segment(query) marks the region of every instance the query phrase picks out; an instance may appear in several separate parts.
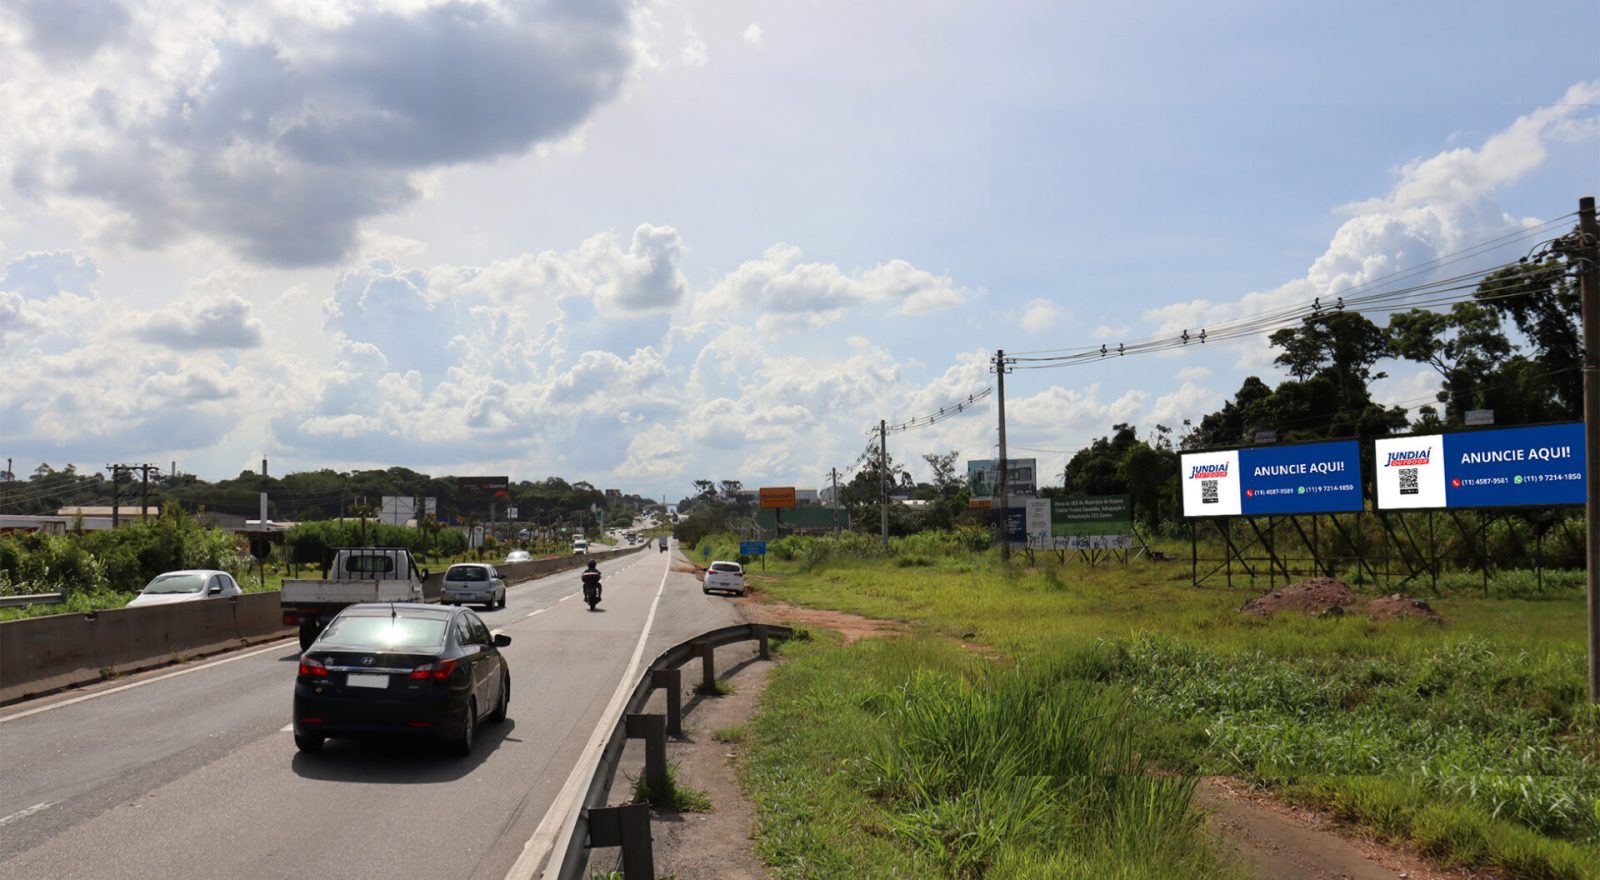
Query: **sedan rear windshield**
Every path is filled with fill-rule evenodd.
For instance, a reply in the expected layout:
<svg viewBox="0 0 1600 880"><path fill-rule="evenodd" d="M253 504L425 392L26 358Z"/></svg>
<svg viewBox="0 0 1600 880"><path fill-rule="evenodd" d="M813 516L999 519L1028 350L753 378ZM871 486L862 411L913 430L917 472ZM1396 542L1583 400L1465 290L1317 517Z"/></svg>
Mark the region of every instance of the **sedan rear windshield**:
<svg viewBox="0 0 1600 880"><path fill-rule="evenodd" d="M729 573L742 573L742 568L738 564L730 563L713 563L711 567L713 571Z"/></svg>
<svg viewBox="0 0 1600 880"><path fill-rule="evenodd" d="M483 581L489 579L487 569L479 566L466 566L453 568L447 573L446 579L454 581Z"/></svg>
<svg viewBox="0 0 1600 880"><path fill-rule="evenodd" d="M444 644L447 620L443 617L367 616L338 616L321 635L320 644L324 647L345 647L367 649L441 649Z"/></svg>
<svg viewBox="0 0 1600 880"><path fill-rule="evenodd" d="M148 595L157 594L187 594L201 592L209 576L197 574L172 574L158 576L144 588L143 593Z"/></svg>

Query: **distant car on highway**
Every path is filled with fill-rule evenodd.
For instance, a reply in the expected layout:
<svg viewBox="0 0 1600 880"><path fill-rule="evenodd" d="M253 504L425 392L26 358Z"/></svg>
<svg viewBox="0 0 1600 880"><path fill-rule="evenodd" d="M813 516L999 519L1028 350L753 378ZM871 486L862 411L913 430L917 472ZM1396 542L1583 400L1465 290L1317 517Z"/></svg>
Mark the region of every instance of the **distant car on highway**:
<svg viewBox="0 0 1600 880"><path fill-rule="evenodd" d="M747 589L744 571L740 563L729 561L719 560L712 562L706 573L703 585L703 592L708 594L714 591L736 593L741 596L746 595Z"/></svg>
<svg viewBox="0 0 1600 880"><path fill-rule="evenodd" d="M242 595L242 589L229 573L218 570L181 570L161 574L152 579L126 607L143 607L209 599L226 598Z"/></svg>
<svg viewBox="0 0 1600 880"><path fill-rule="evenodd" d="M521 550L514 550L509 553L505 560L506 564L531 561L533 557L529 551Z"/></svg>
<svg viewBox="0 0 1600 880"><path fill-rule="evenodd" d="M504 608L506 603L506 585L503 578L495 567L487 564L463 563L453 565L445 572L441 593L441 604L456 605L471 603L482 604L487 609Z"/></svg>
<svg viewBox="0 0 1600 880"><path fill-rule="evenodd" d="M572 547L572 555L586 555L589 550L589 543L585 540L580 538L574 541Z"/></svg>
<svg viewBox="0 0 1600 880"><path fill-rule="evenodd" d="M511 685L508 667L499 649L511 644L510 636L492 633L474 611L414 603L351 605L334 618L300 659L293 701L293 728L296 747L305 752L318 752L328 738L392 735L422 736L440 740L457 756L471 753L480 722L495 723L506 719Z"/></svg>

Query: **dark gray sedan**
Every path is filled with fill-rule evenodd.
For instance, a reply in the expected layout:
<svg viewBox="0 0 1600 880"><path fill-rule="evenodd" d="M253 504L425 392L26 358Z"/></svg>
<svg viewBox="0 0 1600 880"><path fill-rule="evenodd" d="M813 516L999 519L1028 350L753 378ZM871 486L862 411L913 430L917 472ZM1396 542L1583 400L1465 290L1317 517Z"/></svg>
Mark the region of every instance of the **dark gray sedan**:
<svg viewBox="0 0 1600 880"><path fill-rule="evenodd" d="M353 604L335 617L301 657L294 695L293 726L297 748L309 752L319 751L328 737L421 736L443 741L456 755L470 754L479 723L505 720L510 692L509 670L499 649L510 644L510 636L491 633L481 619L471 610L420 604Z"/></svg>

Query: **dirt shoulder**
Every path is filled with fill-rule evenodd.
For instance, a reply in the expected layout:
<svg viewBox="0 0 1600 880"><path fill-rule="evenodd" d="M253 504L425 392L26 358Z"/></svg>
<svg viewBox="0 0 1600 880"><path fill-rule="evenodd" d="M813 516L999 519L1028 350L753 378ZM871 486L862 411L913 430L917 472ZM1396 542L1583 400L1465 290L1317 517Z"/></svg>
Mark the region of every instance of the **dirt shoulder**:
<svg viewBox="0 0 1600 880"><path fill-rule="evenodd" d="M657 813L653 825L656 876L671 876L684 880L754 880L770 876L753 851L755 808L739 788L736 768L744 734L756 712L773 663L759 660L751 645L718 651L718 664L734 693L718 697L695 697L684 704L684 738L668 742L668 760L677 766L678 782L705 793L714 807L710 813ZM1208 812L1208 829L1254 876L1267 880L1302 878L1309 880L1499 880L1499 873L1463 868L1444 869L1414 851L1383 842L1308 808L1291 805L1227 776L1201 779L1196 802ZM749 622L835 629L847 642L908 632L907 625L837 612L803 608L769 600L759 594L735 601Z"/></svg>

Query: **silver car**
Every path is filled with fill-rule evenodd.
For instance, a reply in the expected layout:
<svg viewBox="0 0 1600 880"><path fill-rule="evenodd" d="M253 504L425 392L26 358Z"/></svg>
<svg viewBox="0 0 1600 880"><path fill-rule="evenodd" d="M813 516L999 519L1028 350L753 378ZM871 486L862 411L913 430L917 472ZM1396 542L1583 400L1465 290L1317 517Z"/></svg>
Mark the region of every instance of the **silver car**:
<svg viewBox="0 0 1600 880"><path fill-rule="evenodd" d="M445 574L442 587L441 604L449 605L482 604L485 609L504 608L506 604L506 583L494 565L483 563L463 563L450 566Z"/></svg>

